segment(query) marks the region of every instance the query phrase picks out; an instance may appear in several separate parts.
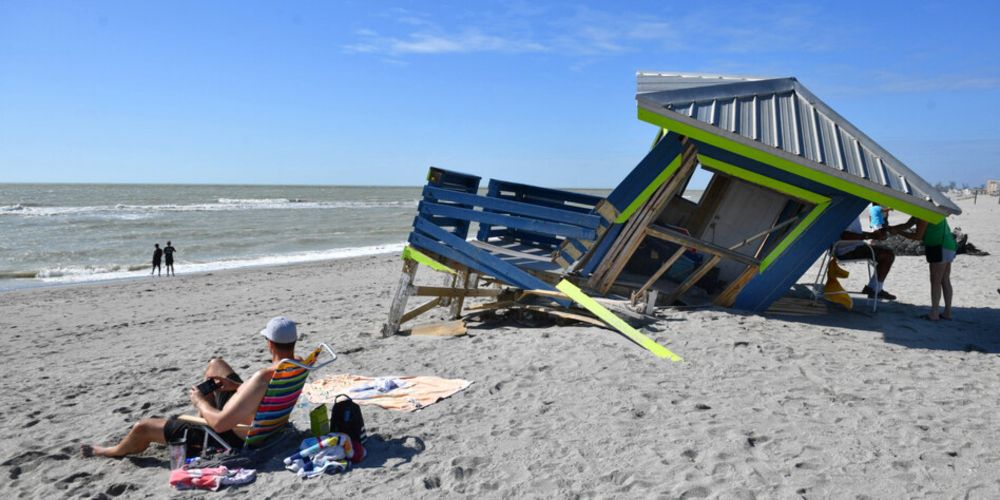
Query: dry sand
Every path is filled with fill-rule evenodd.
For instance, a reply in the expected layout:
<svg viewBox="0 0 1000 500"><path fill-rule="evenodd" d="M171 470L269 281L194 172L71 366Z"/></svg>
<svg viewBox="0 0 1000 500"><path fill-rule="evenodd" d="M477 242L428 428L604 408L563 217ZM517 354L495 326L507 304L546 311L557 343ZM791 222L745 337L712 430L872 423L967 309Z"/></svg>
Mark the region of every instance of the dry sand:
<svg viewBox="0 0 1000 500"><path fill-rule="evenodd" d="M995 254L987 257L959 256L954 265L955 321L932 323L918 319L929 300L926 265L921 257L899 257L887 285L900 301L882 306L877 314L839 312L817 317L788 318L711 309L668 312L649 334L687 359L684 364L659 360L612 332L592 327L537 327L512 323L473 327L467 338L377 338L401 264L397 256L386 255L302 266L243 270L108 284L10 292L0 295L0 341L4 354L0 453L1 497L160 497L177 494L167 485L166 449L156 445L140 457L120 460L78 457L79 443L116 441L137 418L187 411L186 391L211 355L223 355L244 374L266 363L265 351L257 332L269 317L282 313L300 322L304 348L325 340L342 354L327 373L439 375L473 380L473 386L450 399L411 414L368 409L370 459L350 472L304 482L285 470L262 473L255 484L234 489L227 494L282 497L328 493L377 497L764 497L1000 497L1000 335L1000 234L1000 206L986 197L951 224L963 227L977 246ZM853 264L852 290L864 285L863 268ZM298 410L293 419L302 427L305 416Z"/></svg>

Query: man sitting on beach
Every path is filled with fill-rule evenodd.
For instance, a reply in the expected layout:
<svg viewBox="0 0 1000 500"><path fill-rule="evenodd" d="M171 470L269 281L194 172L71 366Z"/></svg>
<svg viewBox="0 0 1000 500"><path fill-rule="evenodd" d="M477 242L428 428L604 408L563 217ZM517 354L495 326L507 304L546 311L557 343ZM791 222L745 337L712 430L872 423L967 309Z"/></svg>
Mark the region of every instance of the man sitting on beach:
<svg viewBox="0 0 1000 500"><path fill-rule="evenodd" d="M884 284L895 258L895 253L890 249L882 246L866 244L865 240L871 239L884 240L888 235L884 228L869 233L862 230L860 218L856 218L851 224L841 235L841 240L851 241L836 246L836 258L841 261L863 259L871 259L874 254L876 265L876 272L861 292L873 298L878 290L878 299L895 300L896 296L884 290Z"/></svg>
<svg viewBox="0 0 1000 500"><path fill-rule="evenodd" d="M287 358L295 360L294 349L298 337L295 323L283 317L272 318L260 333L267 339L268 349L272 358L272 364L258 371L244 383L231 367L220 358L211 358L203 378L213 380L218 388L208 395L203 395L196 387L192 387L189 394L191 402L212 429L221 435L231 446L242 447L246 432L235 427L239 424L250 425L280 360ZM164 444L179 441L187 434L187 441L201 441L194 434L203 432L195 426L182 422L175 416L168 419L158 418L145 418L136 423L122 441L111 447L91 445L82 445L81 450L83 456L121 457L126 455L141 453L153 442Z"/></svg>

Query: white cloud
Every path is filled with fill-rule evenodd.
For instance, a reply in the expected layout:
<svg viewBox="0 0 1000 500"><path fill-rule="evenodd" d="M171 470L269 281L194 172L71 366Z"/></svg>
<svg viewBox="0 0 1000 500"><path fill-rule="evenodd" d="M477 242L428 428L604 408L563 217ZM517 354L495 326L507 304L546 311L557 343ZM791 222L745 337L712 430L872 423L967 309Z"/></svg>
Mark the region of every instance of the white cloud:
<svg viewBox="0 0 1000 500"><path fill-rule="evenodd" d="M817 15L806 8L793 12L746 9L725 14L728 22L720 22L718 12L694 9L664 18L655 15L599 10L581 6L565 14L514 4L507 11L457 15L461 29L456 29L434 21L428 15L404 9L395 9L383 15L403 33L390 35L367 29L357 32L359 40L344 47L350 53L373 53L392 56L494 52L510 53L551 52L586 58L612 55L643 50L742 53L750 51L823 51L832 46L827 39L829 34L812 21Z"/></svg>
<svg viewBox="0 0 1000 500"><path fill-rule="evenodd" d="M414 32L403 38L380 35L368 29L360 34L363 41L345 46L346 51L358 53L379 53L395 56L410 54L435 54L489 52L514 53L537 52L547 50L542 44L528 40L521 40L483 33L475 29L469 29L458 33L448 34L421 32Z"/></svg>

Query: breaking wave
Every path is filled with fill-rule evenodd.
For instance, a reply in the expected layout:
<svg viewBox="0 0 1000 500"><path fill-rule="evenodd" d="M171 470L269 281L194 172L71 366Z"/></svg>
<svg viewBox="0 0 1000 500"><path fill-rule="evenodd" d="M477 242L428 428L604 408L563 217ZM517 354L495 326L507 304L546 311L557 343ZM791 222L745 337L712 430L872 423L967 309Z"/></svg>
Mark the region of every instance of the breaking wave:
<svg viewBox="0 0 1000 500"><path fill-rule="evenodd" d="M185 262L178 260L176 265L180 274L187 274L239 268L293 264L399 252L404 248L404 243L388 244L303 252L207 262ZM111 280L149 276L150 264L141 265L118 265L71 267L58 267L33 271L0 271L0 280L13 280L32 279L47 283L72 283Z"/></svg>
<svg viewBox="0 0 1000 500"><path fill-rule="evenodd" d="M139 205L118 204L114 205L84 206L34 206L30 204L20 204L0 206L0 216L57 216L80 215L109 215L142 217L167 212L202 212L225 211L258 210L313 209L363 209L400 207L411 208L417 206L418 200L396 201L314 201L278 198L243 199L219 198L215 203Z"/></svg>

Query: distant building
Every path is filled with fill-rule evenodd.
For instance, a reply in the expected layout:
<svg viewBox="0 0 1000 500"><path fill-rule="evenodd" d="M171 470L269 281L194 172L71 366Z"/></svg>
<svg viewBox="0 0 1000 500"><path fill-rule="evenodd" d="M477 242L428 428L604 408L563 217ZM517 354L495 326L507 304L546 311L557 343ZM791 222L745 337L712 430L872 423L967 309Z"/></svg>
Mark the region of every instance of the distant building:
<svg viewBox="0 0 1000 500"><path fill-rule="evenodd" d="M990 195L1000 195L1000 180L988 180L986 183L986 193Z"/></svg>

